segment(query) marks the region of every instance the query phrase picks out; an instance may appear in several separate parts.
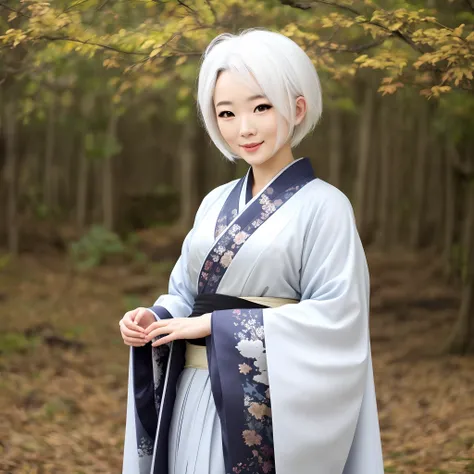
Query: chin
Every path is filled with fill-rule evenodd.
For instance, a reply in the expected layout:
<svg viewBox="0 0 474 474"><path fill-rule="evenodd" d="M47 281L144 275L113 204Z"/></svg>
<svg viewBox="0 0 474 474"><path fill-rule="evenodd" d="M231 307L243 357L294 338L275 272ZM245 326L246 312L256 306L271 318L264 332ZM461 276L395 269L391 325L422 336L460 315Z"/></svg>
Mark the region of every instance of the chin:
<svg viewBox="0 0 474 474"><path fill-rule="evenodd" d="M244 153L246 152L240 154L240 158L244 160L248 165L253 166L260 166L271 160L272 156L270 156L262 150L262 151L259 150L258 152L253 154L248 153Z"/></svg>

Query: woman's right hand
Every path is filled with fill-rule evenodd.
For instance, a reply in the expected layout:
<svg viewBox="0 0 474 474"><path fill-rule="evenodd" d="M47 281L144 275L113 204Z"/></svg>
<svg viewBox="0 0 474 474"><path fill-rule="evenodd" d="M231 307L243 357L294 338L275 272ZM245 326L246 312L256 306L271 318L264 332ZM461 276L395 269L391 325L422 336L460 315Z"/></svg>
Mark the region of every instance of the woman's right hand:
<svg viewBox="0 0 474 474"><path fill-rule="evenodd" d="M119 325L124 344L134 347L142 347L147 343L146 339L145 329L136 323L135 321L138 315L138 321L143 318L145 312L147 315L149 312L146 308L140 307L126 313L120 321Z"/></svg>

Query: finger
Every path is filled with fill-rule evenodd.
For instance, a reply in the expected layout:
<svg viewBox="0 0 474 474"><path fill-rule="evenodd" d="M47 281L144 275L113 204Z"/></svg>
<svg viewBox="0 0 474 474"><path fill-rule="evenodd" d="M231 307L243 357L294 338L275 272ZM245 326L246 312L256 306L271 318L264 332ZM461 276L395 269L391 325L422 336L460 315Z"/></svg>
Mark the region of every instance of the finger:
<svg viewBox="0 0 474 474"><path fill-rule="evenodd" d="M136 310L130 310L132 311L128 311L124 314L123 319L130 320L128 321L133 321Z"/></svg>
<svg viewBox="0 0 474 474"><path fill-rule="evenodd" d="M122 334L128 337L130 337L140 339L144 341L146 336L144 334L137 331L131 330L122 325L121 328L121 330Z"/></svg>
<svg viewBox="0 0 474 474"><path fill-rule="evenodd" d="M128 336L122 335L123 340L129 342L139 343L141 344L145 344L148 342L143 339L139 337Z"/></svg>
<svg viewBox="0 0 474 474"><path fill-rule="evenodd" d="M145 340L149 341L156 337L158 337L164 335L170 334L175 331L171 328L166 326L164 327L159 327L152 331L147 335Z"/></svg>
<svg viewBox="0 0 474 474"><path fill-rule="evenodd" d="M146 345L145 342L132 339L125 338L124 340L124 344L135 347L142 347Z"/></svg>
<svg viewBox="0 0 474 474"><path fill-rule="evenodd" d="M139 325L139 324L142 319L149 311L146 309L142 309L137 312L132 320L135 324Z"/></svg>
<svg viewBox="0 0 474 474"><path fill-rule="evenodd" d="M171 342L177 339L177 335L176 333L172 333L168 335L163 337L152 343L152 346L155 347L160 346L167 343Z"/></svg>
<svg viewBox="0 0 474 474"><path fill-rule="evenodd" d="M122 322L128 329L136 331L142 333L144 332L143 328L142 328L130 320L124 317L122 320Z"/></svg>
<svg viewBox="0 0 474 474"><path fill-rule="evenodd" d="M169 326L169 321L164 320L160 320L151 324L145 329L144 333L147 335L149 335L155 329Z"/></svg>

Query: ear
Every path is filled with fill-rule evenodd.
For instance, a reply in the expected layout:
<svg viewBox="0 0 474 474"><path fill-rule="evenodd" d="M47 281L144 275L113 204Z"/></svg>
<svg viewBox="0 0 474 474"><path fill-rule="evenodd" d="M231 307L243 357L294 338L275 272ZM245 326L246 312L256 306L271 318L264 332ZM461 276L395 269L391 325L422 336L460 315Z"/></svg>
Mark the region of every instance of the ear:
<svg viewBox="0 0 474 474"><path fill-rule="evenodd" d="M298 125L302 122L305 117L307 109L307 105L306 100L303 96L299 96L296 100L296 110L295 125Z"/></svg>

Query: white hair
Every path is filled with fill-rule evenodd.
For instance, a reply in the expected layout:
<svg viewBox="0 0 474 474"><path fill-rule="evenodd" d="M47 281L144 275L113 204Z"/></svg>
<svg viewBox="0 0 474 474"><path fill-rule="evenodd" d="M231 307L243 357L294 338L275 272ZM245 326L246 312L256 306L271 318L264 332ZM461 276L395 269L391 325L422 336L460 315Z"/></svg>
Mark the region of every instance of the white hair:
<svg viewBox="0 0 474 474"><path fill-rule="evenodd" d="M213 99L216 82L220 72L226 70L238 73L247 80L253 78L276 110L288 122L289 132L284 142L277 138L277 149L291 138L291 147L298 145L304 137L314 129L322 113L322 98L319 78L314 66L308 56L295 42L281 34L261 29L248 29L237 35L226 33L217 36L208 46L203 56L198 81L198 106L205 126L211 139L224 156L232 161L236 158L219 131ZM307 104L306 114L302 122L295 126L296 100L298 96L303 96Z"/></svg>

